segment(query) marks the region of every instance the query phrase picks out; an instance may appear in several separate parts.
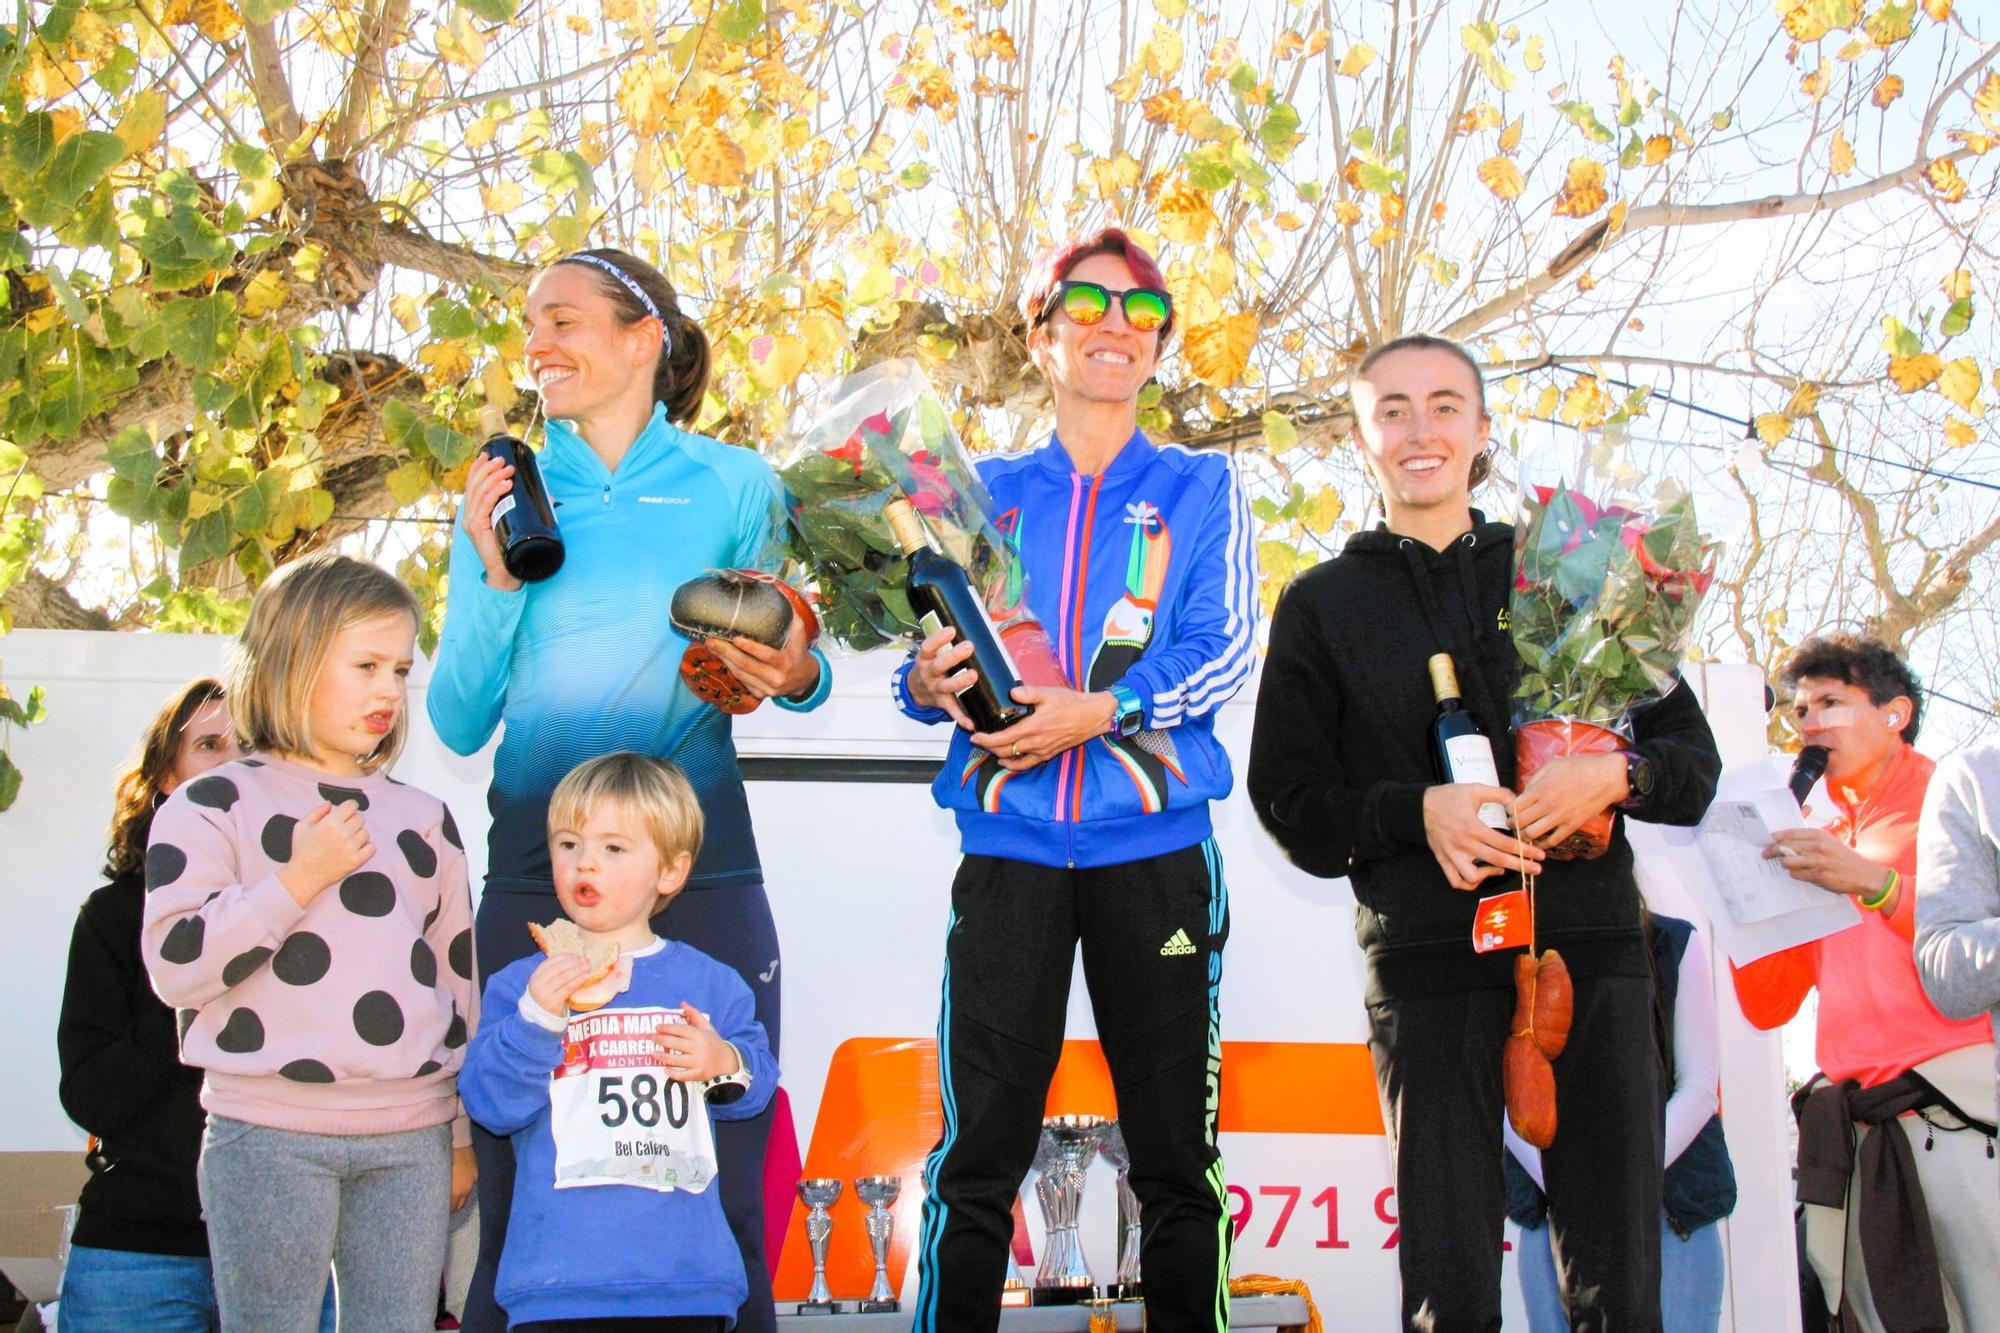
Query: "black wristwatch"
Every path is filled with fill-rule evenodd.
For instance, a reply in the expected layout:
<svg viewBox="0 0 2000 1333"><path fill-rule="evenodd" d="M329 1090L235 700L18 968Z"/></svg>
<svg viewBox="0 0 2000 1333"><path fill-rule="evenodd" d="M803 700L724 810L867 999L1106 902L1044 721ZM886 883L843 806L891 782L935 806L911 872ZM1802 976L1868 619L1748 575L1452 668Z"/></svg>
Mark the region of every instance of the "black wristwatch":
<svg viewBox="0 0 2000 1333"><path fill-rule="evenodd" d="M708 1080L701 1086L706 1100L721 1106L738 1100L748 1092L752 1080L746 1062L733 1043L729 1043L731 1049L737 1053L738 1069L733 1073Z"/></svg>
<svg viewBox="0 0 2000 1333"><path fill-rule="evenodd" d="M1620 808L1629 810L1639 808L1652 793L1656 782L1656 770L1652 761L1645 756L1633 750L1624 750L1628 785L1628 797L1620 803Z"/></svg>

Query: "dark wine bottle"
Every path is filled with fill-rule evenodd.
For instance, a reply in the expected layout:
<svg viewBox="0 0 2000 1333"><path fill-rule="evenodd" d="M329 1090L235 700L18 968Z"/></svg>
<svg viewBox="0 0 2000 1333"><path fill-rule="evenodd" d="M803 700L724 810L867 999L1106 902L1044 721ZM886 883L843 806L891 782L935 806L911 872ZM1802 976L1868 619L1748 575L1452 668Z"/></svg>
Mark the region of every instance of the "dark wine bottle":
<svg viewBox="0 0 2000 1333"><path fill-rule="evenodd" d="M1434 766L1441 782L1475 784L1496 787L1500 785L1492 744L1476 716L1464 706L1452 656L1441 652L1429 658L1427 664L1438 708L1430 730L1430 743ZM1498 831L1510 828L1506 808L1497 802L1484 802L1479 809L1480 820Z"/></svg>
<svg viewBox="0 0 2000 1333"><path fill-rule="evenodd" d="M490 437L482 447L483 452L514 468L511 490L494 505L491 522L508 572L524 582L538 582L553 576L564 563L565 550L556 525L553 508L533 450L518 438L501 432Z"/></svg>
<svg viewBox="0 0 2000 1333"><path fill-rule="evenodd" d="M963 568L933 548L920 518L907 500L892 500L883 512L908 561L907 591L927 638L947 627L956 631L956 642L973 644L973 653L967 664L978 678L957 697L976 730L990 734L1027 718L1033 709L1012 699L1012 690L1023 681L983 603Z"/></svg>

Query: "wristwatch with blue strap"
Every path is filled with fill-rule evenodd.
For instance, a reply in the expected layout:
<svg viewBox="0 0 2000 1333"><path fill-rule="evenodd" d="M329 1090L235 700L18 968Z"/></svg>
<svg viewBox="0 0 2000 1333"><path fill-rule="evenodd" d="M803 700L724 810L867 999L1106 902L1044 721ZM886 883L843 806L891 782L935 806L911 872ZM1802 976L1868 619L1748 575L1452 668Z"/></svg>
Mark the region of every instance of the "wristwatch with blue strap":
<svg viewBox="0 0 2000 1333"><path fill-rule="evenodd" d="M1120 739L1129 739L1144 728L1144 714L1140 698L1132 688L1121 683L1114 683L1107 688L1117 703L1111 721L1110 734Z"/></svg>

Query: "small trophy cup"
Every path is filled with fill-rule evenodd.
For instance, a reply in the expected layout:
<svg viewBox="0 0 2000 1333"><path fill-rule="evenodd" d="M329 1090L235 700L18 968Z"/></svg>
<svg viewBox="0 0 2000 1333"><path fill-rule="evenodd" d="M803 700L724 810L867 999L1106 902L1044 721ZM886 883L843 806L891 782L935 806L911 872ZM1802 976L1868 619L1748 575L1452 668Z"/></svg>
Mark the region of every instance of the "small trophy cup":
<svg viewBox="0 0 2000 1333"><path fill-rule="evenodd" d="M1075 1304L1095 1298L1096 1288L1078 1235L1078 1219L1088 1168L1097 1153L1107 1121L1100 1116L1072 1115L1046 1118L1035 1161L1038 1174L1036 1190L1045 1221L1044 1255L1035 1278L1034 1304Z"/></svg>
<svg viewBox="0 0 2000 1333"><path fill-rule="evenodd" d="M899 1302L889 1283L887 1271L890 1242L894 1223L890 1209L900 1194L900 1178L893 1176L863 1176L854 1181L856 1199L869 1206L865 1224L875 1263L874 1281L868 1296L859 1303L860 1313L893 1313L899 1311Z"/></svg>
<svg viewBox="0 0 2000 1333"><path fill-rule="evenodd" d="M1015 1258L1010 1244L1001 1302L1002 1308L1027 1306L1031 1304L1031 1289Z"/></svg>
<svg viewBox="0 0 2000 1333"><path fill-rule="evenodd" d="M826 1278L826 1260L832 1222L829 1210L841 1194L842 1182L836 1178L806 1178L799 1181L797 1187L799 1198L810 1208L805 1225L813 1260L814 1274L807 1301L796 1304L795 1310L798 1315L838 1314L843 1308L832 1299Z"/></svg>
<svg viewBox="0 0 2000 1333"><path fill-rule="evenodd" d="M1117 1206L1119 1226L1117 1241L1117 1274L1108 1291L1113 1299L1127 1301L1142 1299L1140 1276L1141 1220L1139 1201L1129 1182L1129 1153L1116 1120L1108 1124L1100 1151L1103 1159L1116 1170Z"/></svg>
<svg viewBox="0 0 2000 1333"><path fill-rule="evenodd" d="M1032 1302L1032 1288L1020 1268L1016 1258L1016 1246L1026 1241L1026 1225L1022 1197L1026 1192L1028 1183L1025 1177L1016 1194L1011 1210L1014 1231L1009 1241L1006 1257L1006 1273L1003 1283L1001 1303L1003 1308L1029 1306Z"/></svg>

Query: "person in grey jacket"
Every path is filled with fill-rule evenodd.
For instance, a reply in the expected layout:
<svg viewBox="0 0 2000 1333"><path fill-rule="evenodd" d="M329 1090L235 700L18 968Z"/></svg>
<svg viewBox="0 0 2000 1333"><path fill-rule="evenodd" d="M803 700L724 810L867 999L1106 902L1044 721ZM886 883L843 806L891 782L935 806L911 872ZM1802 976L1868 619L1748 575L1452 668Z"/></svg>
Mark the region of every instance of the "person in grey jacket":
<svg viewBox="0 0 2000 1333"><path fill-rule="evenodd" d="M1923 808L1918 841L1915 958L1922 984L1933 1005L1949 1017L1967 1019L1986 1009L2000 1022L2000 743L1989 743L1939 762Z"/></svg>

